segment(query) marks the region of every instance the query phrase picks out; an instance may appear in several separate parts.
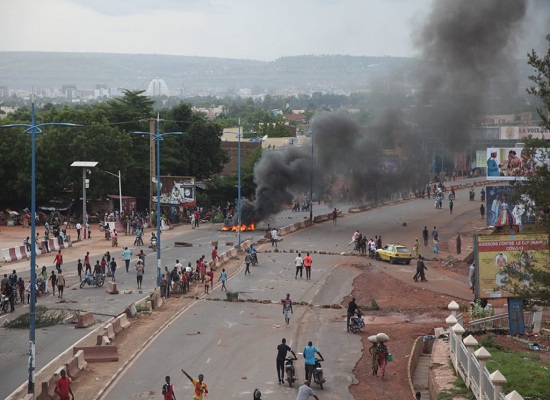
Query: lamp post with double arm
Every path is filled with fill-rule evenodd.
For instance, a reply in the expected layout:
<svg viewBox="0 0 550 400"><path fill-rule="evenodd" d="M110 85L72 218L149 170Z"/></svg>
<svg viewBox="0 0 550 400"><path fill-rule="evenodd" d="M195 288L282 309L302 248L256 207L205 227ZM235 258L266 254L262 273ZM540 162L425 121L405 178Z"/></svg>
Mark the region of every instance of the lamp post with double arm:
<svg viewBox="0 0 550 400"><path fill-rule="evenodd" d="M160 133L160 119L158 114L157 116L156 133L148 132L131 132L132 134L149 135L155 140L156 144L156 194L156 213L157 235L156 242L157 264L157 287L160 287L161 283L161 212L160 197L161 199L160 189L161 185L160 180L160 142L163 140L164 136L171 135L182 135L187 133L185 132L170 132Z"/></svg>

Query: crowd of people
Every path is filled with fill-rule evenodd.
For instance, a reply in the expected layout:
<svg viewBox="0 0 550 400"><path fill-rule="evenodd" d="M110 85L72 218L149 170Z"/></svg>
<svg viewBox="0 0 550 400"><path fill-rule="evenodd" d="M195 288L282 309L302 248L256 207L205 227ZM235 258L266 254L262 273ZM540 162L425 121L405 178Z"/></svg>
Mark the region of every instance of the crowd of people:
<svg viewBox="0 0 550 400"><path fill-rule="evenodd" d="M356 230L352 236L352 239L348 245L353 245L355 251L357 251L361 254L367 254L371 258L375 258L376 250L382 248L382 239L381 235L375 235L374 239L372 238L368 239L366 235L362 234L359 230Z"/></svg>

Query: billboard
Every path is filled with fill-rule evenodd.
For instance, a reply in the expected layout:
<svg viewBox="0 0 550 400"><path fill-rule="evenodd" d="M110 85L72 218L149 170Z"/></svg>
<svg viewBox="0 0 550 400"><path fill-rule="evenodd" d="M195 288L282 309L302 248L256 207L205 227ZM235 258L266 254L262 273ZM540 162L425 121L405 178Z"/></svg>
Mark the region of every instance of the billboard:
<svg viewBox="0 0 550 400"><path fill-rule="evenodd" d="M486 153L487 157L487 180L523 180L535 173L537 165L542 165L536 158L531 157L526 149L518 147L512 148L488 148Z"/></svg>
<svg viewBox="0 0 550 400"><path fill-rule="evenodd" d="M511 200L515 192L513 186L486 186L486 202L487 226L508 226L513 225L518 227L521 232L523 224L534 224L535 220L535 204L523 194L521 202L512 203Z"/></svg>
<svg viewBox="0 0 550 400"><path fill-rule="evenodd" d="M530 137L537 139L546 139L550 138L550 131L543 127L537 126L504 126L499 128L499 139L504 140L519 140Z"/></svg>
<svg viewBox="0 0 550 400"><path fill-rule="evenodd" d="M160 176L161 183L160 192L161 193L160 200L161 206L170 206L193 207L196 205L196 190L194 177L176 176ZM156 187L154 188L155 194L152 198L152 201L155 205L157 201L156 191Z"/></svg>
<svg viewBox="0 0 550 400"><path fill-rule="evenodd" d="M486 168L487 164L487 154L486 150L477 150L476 153L476 157L475 166L472 168Z"/></svg>
<svg viewBox="0 0 550 400"><path fill-rule="evenodd" d="M549 245L547 234L531 234L503 235L479 235L475 236L477 275L476 273L478 298L498 298L515 297L509 292L503 289L509 281L509 276L502 270L506 266L511 266L519 271L528 263L532 265L543 267L548 256Z"/></svg>

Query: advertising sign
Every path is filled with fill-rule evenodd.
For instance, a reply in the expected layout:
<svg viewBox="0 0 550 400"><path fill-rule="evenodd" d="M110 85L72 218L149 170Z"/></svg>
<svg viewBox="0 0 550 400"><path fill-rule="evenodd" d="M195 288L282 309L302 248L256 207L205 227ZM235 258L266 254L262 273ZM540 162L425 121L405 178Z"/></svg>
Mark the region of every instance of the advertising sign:
<svg viewBox="0 0 550 400"><path fill-rule="evenodd" d="M477 279L478 298L500 298L515 297L509 292L504 290L504 286L509 282L509 278L503 269L507 265L521 271L527 263L536 267L544 267L549 253L548 235L544 234L534 234L505 235L480 235L476 236L476 259L478 268ZM530 282L524 282L527 286Z"/></svg>
<svg viewBox="0 0 550 400"><path fill-rule="evenodd" d="M170 206L193 207L196 205L196 195L195 180L193 177L177 176L161 176L161 186L160 190L161 194L160 199L161 206ZM156 191L155 187L155 194L152 199L152 202L156 204L157 200Z"/></svg>
<svg viewBox="0 0 550 400"><path fill-rule="evenodd" d="M515 147L517 148L487 148L487 180L521 180L525 179L536 172L536 168L538 161L531 157L528 153L526 149Z"/></svg>
<svg viewBox="0 0 550 400"><path fill-rule="evenodd" d="M519 231L522 232L522 225L527 224L534 224L535 220L535 204L524 195L521 202L511 203L511 200L514 194L514 188L511 186L486 186L486 202L487 226L519 226Z"/></svg>
<svg viewBox="0 0 550 400"><path fill-rule="evenodd" d="M550 138L550 131L543 127L537 126L504 126L500 127L499 134L499 138L503 140L518 140L526 138L530 136L535 139L546 139Z"/></svg>
<svg viewBox="0 0 550 400"><path fill-rule="evenodd" d="M476 162L474 168L486 168L487 164L487 154L486 150L477 150L476 153Z"/></svg>

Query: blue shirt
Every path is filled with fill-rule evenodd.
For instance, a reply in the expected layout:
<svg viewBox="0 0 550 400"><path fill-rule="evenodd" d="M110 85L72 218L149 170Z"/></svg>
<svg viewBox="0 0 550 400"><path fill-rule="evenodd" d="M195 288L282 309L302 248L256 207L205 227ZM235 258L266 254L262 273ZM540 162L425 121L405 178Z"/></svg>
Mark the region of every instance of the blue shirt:
<svg viewBox="0 0 550 400"><path fill-rule="evenodd" d="M497 164L494 158L493 159L492 157L487 160L487 176L499 176L499 169Z"/></svg>
<svg viewBox="0 0 550 400"><path fill-rule="evenodd" d="M131 250L127 249L124 249L122 253L124 260L130 260L131 258L132 253Z"/></svg>
<svg viewBox="0 0 550 400"><path fill-rule="evenodd" d="M306 346L303 351L303 355L305 358L305 364L308 365L315 365L315 354L320 352L319 351L316 347L312 346Z"/></svg>
<svg viewBox="0 0 550 400"><path fill-rule="evenodd" d="M221 275L221 281L224 282L226 281L227 277L227 276L226 272L222 272Z"/></svg>

